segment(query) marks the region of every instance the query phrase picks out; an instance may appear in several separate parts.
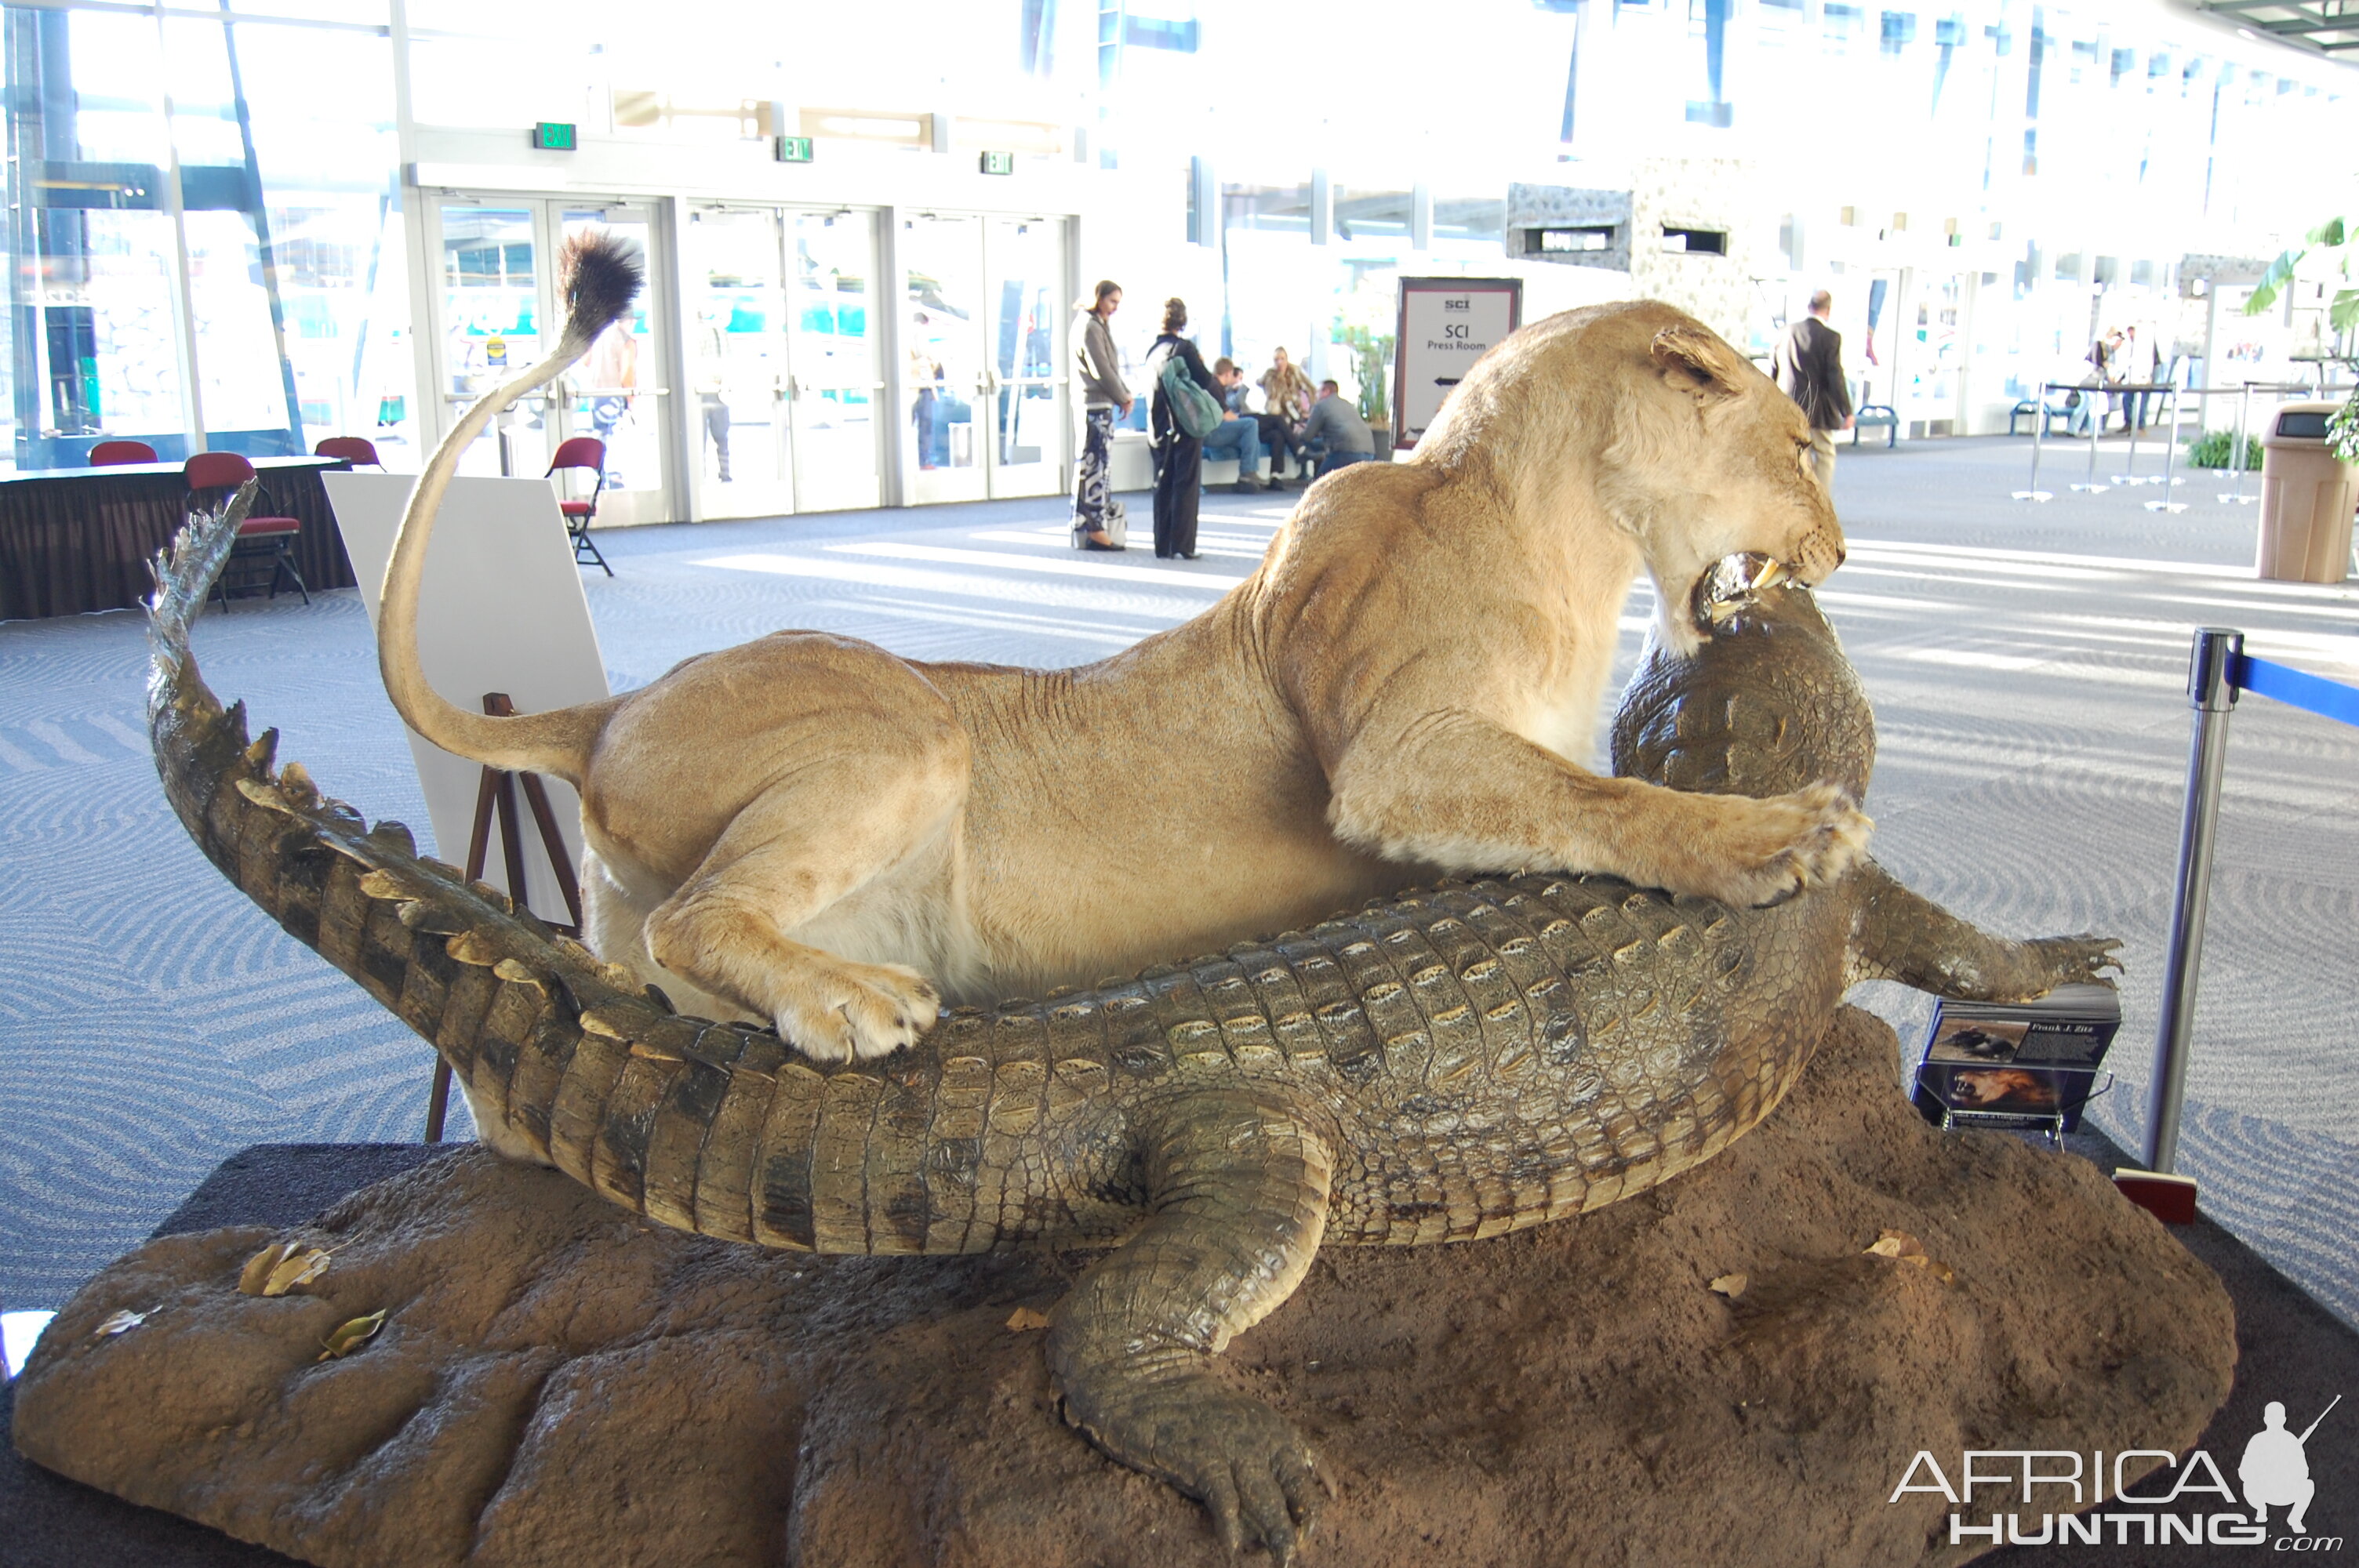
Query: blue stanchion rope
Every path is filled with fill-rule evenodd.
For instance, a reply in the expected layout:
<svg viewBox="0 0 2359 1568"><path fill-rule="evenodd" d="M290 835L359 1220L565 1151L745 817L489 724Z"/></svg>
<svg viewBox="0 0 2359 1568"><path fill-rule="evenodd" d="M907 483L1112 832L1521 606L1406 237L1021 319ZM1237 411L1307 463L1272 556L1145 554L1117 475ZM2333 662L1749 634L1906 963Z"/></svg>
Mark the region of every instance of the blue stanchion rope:
<svg viewBox="0 0 2359 1568"><path fill-rule="evenodd" d="M2359 689L2277 663L2239 654L2231 658L2227 674L2230 683L2240 690L2255 693L2353 726L2359 726Z"/></svg>

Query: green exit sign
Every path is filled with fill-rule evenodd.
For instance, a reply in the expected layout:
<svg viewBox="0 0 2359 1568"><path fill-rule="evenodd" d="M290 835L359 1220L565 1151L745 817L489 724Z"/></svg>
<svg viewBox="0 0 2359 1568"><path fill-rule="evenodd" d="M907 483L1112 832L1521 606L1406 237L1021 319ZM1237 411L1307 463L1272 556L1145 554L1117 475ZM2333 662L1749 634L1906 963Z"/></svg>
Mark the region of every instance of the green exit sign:
<svg viewBox="0 0 2359 1568"><path fill-rule="evenodd" d="M1012 175L1015 170L1015 154L1006 151L985 151L981 154L980 167L981 172L986 175Z"/></svg>
<svg viewBox="0 0 2359 1568"><path fill-rule="evenodd" d="M799 135L782 135L777 138L776 160L784 163L810 163L813 161L813 145L811 137Z"/></svg>
<svg viewBox="0 0 2359 1568"><path fill-rule="evenodd" d="M540 122L533 129L531 145L537 149L571 151L577 148L576 126L573 123Z"/></svg>

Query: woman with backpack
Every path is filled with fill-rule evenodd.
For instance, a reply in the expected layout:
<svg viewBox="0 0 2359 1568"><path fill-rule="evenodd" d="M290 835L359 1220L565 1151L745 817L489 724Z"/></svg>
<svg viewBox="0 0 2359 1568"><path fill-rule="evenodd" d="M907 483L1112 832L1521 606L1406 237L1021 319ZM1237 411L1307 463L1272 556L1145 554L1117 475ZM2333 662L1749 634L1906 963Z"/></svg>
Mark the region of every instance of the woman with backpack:
<svg viewBox="0 0 2359 1568"><path fill-rule="evenodd" d="M1157 473L1153 514L1155 550L1158 558L1197 558L1196 540L1201 488L1203 437L1222 422L1218 384L1192 341L1180 335L1189 319L1185 302L1176 297L1166 301L1161 331L1149 351L1148 362L1154 373L1150 423Z"/></svg>

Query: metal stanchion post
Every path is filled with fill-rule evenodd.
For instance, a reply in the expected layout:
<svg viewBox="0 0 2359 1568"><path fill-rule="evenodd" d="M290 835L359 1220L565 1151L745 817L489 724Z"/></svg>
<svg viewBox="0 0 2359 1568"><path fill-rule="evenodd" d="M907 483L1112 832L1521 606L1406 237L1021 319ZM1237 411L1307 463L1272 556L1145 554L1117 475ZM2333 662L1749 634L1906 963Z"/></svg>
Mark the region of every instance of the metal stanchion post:
<svg viewBox="0 0 2359 1568"><path fill-rule="evenodd" d="M2232 492L2217 496L2223 503L2241 503L2246 500L2242 492L2250 398L2254 384L2247 380L2241 389L2238 418L2234 443L2229 455L2229 468L2234 477Z"/></svg>
<svg viewBox="0 0 2359 1568"><path fill-rule="evenodd" d="M2147 482L2136 477L2136 464L2140 429L2140 416L2144 394L2134 392L2122 393L2126 431L2129 437L2129 446L2125 472L2112 476L2115 483L2127 487L2136 487Z"/></svg>
<svg viewBox="0 0 2359 1568"><path fill-rule="evenodd" d="M2230 676L2230 665L2242 652L2241 632L2206 626L2196 631L2190 661L2190 697L2194 718L2172 922L2164 979L2153 1076L2149 1089L2144 1154L2147 1170L2169 1174L2173 1169L2203 938L2228 723L2238 692Z"/></svg>
<svg viewBox="0 0 2359 1568"><path fill-rule="evenodd" d="M2173 514L2187 511L2187 503L2174 502L2170 496L2171 488L2182 482L2175 474L2175 458L2177 436L2180 425L2180 389L2174 381L2169 395L2167 433L2165 438L2166 461L2163 474L2158 481L2164 489L2163 500L2145 503L2146 510Z"/></svg>
<svg viewBox="0 0 2359 1568"><path fill-rule="evenodd" d="M2039 489L2038 483L2042 450L2042 439L2047 423L2046 394L2051 385L2044 383L2035 388L2034 429L2030 476L2027 489L2013 492L2012 499L2046 502L2051 499L2051 492Z"/></svg>
<svg viewBox="0 0 2359 1568"><path fill-rule="evenodd" d="M2098 453L2105 416L2092 409L2090 449L2087 476L2084 481L2076 481L2070 486L2075 492L2101 493L2111 487L2096 480ZM2102 387L2083 390L2084 406L2090 406L2095 398L2104 395Z"/></svg>

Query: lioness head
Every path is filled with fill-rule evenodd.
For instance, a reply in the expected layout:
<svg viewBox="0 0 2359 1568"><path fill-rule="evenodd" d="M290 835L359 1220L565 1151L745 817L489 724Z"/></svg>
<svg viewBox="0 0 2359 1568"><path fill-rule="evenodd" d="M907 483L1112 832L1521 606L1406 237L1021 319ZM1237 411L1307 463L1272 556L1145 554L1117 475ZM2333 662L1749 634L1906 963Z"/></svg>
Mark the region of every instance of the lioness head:
<svg viewBox="0 0 2359 1568"><path fill-rule="evenodd" d="M1782 562L1796 579L1813 586L1842 563L1842 530L1827 496L1806 469L1810 430L1799 406L1716 334L1690 317L1660 302L1641 301L1569 311L1529 325L1498 346L1471 373L1420 444L1419 458L1446 463L1486 449L1502 453L1527 492L1564 506L1586 496L1633 539L1658 591L1661 636L1673 650L1692 654L1700 633L1687 612L1689 589L1712 563L1734 553L1760 554ZM1565 482L1585 467L1589 484Z"/></svg>
<svg viewBox="0 0 2359 1568"><path fill-rule="evenodd" d="M1759 552L1783 563L1797 580L1815 586L1844 560L1843 535L1830 499L1808 470L1810 428L1797 404L1702 324L1663 307L1640 308L1621 326L1624 372L1620 415L1602 467L1600 496L1636 535L1657 589L1664 637L1676 647L1692 648L1697 633L1688 609L1688 589L1712 563L1733 552Z"/></svg>

